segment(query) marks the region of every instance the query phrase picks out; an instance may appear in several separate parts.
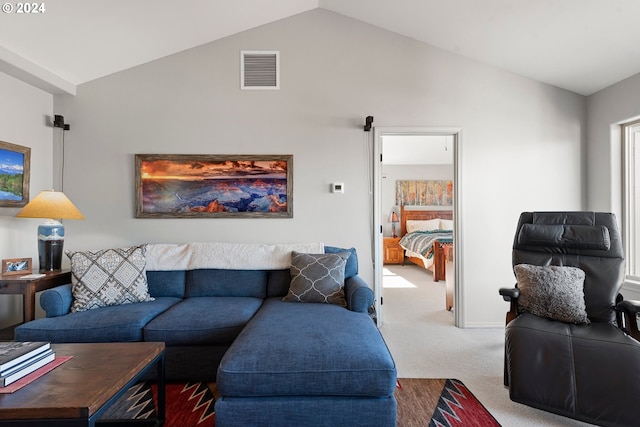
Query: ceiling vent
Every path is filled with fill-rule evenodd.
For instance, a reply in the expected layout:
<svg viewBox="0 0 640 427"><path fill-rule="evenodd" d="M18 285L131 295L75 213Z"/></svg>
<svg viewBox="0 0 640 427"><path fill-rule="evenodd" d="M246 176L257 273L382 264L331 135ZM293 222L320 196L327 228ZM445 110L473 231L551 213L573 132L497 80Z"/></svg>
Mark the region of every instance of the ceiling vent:
<svg viewBox="0 0 640 427"><path fill-rule="evenodd" d="M279 69L279 51L241 51L241 89L258 90L272 90L280 88Z"/></svg>

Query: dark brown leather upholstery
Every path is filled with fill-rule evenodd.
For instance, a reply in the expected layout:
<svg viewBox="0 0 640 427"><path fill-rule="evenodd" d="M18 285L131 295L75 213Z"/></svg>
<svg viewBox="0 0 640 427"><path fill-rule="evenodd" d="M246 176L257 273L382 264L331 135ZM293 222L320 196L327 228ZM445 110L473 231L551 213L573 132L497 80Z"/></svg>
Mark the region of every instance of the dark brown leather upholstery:
<svg viewBox="0 0 640 427"><path fill-rule="evenodd" d="M624 250L614 214L590 212L526 212L521 214L513 244L512 264L554 265L578 267L585 272L584 294L590 325L574 325L518 312L517 301L519 293L517 289L501 289L500 294L511 303L505 334L505 384L509 386L510 398L515 401L550 412L604 426L640 426L640 406L637 402L640 395L640 343L626 332L637 332L635 312L640 304L633 301L620 302L619 292L624 279ZM627 310L628 316L624 319L618 312Z"/></svg>

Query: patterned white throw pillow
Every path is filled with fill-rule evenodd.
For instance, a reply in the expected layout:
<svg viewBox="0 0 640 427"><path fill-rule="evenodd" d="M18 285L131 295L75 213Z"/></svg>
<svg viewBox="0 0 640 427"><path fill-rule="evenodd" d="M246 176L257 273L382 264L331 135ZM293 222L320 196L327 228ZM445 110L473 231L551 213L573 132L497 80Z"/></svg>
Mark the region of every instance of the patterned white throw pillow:
<svg viewBox="0 0 640 427"><path fill-rule="evenodd" d="M146 277L146 245L102 250L96 252L86 251L64 251L71 261L73 302L71 312L83 311L95 308L135 302L153 301L154 299L149 295Z"/></svg>
<svg viewBox="0 0 640 427"><path fill-rule="evenodd" d="M335 304L343 307L347 306L344 290L344 281L346 261L350 255L349 251L335 254L309 254L293 251L290 270L291 280L288 294L284 297L282 301L294 302Z"/></svg>

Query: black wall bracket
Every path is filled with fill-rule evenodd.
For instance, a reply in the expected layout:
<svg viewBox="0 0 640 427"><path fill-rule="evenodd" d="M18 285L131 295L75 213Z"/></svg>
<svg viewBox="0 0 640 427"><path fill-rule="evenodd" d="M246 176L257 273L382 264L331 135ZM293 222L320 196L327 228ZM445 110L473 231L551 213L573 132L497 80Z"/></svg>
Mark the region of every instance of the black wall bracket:
<svg viewBox="0 0 640 427"><path fill-rule="evenodd" d="M54 117L53 126L59 128L61 128L66 131L66 130L70 130L70 125L64 123L64 117L61 115L55 115Z"/></svg>
<svg viewBox="0 0 640 427"><path fill-rule="evenodd" d="M365 119L364 131L368 133L371 129L374 118L373 116L367 116Z"/></svg>

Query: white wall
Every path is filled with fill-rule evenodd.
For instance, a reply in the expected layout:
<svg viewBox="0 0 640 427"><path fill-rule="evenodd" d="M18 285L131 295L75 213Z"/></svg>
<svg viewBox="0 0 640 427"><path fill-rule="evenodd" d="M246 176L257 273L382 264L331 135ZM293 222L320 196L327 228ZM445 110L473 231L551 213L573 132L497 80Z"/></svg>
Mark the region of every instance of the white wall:
<svg viewBox="0 0 640 427"><path fill-rule="evenodd" d="M498 287L512 284L511 245L518 214L523 210L576 209L583 205L581 155L584 131L584 100L581 96L487 66L342 16L317 9L78 86L76 96L55 97L56 114L63 114L72 128L68 135L64 190L88 219L67 222L66 248L86 249L145 242L178 242L204 240L251 242L318 241L340 246L355 246L359 252L361 276L372 284L371 239L369 135L363 132L364 116L374 115L374 126L459 126L463 128L461 151L461 201L465 300L465 326L502 326L507 306L497 294ZM294 219L134 219L134 157L135 153L294 154ZM279 50L281 54L281 91L239 91L239 50ZM329 192L330 182L345 182L346 193L340 196Z"/></svg>
<svg viewBox="0 0 640 427"><path fill-rule="evenodd" d="M0 74L0 140L32 148L31 150L30 197L34 197L43 189L51 189L52 181L53 128L48 125L48 121L52 115L53 96L0 72ZM35 269L39 269L37 250L37 226L42 221L31 219L18 219L14 217L21 208L0 208L0 259L29 257L33 259ZM0 295L0 328L22 321L22 300L20 296Z"/></svg>
<svg viewBox="0 0 640 427"><path fill-rule="evenodd" d="M622 201L622 150L620 124L631 120L640 118L640 74L631 77L589 96L587 102L588 121L587 144L587 163L588 177L587 181L588 195L588 209L597 211L614 212L617 216L620 226L623 212ZM628 299L640 299L640 287L632 284L627 284L623 287L622 294Z"/></svg>
<svg viewBox="0 0 640 427"><path fill-rule="evenodd" d="M393 209L400 216L400 211L398 206L396 206L396 180L454 180L454 170L453 165L428 165L382 165L382 184L381 192L383 231L384 236L392 236L392 227L388 220ZM426 206L425 209L452 209L452 206ZM399 236L400 230L400 224L396 224L396 232Z"/></svg>

